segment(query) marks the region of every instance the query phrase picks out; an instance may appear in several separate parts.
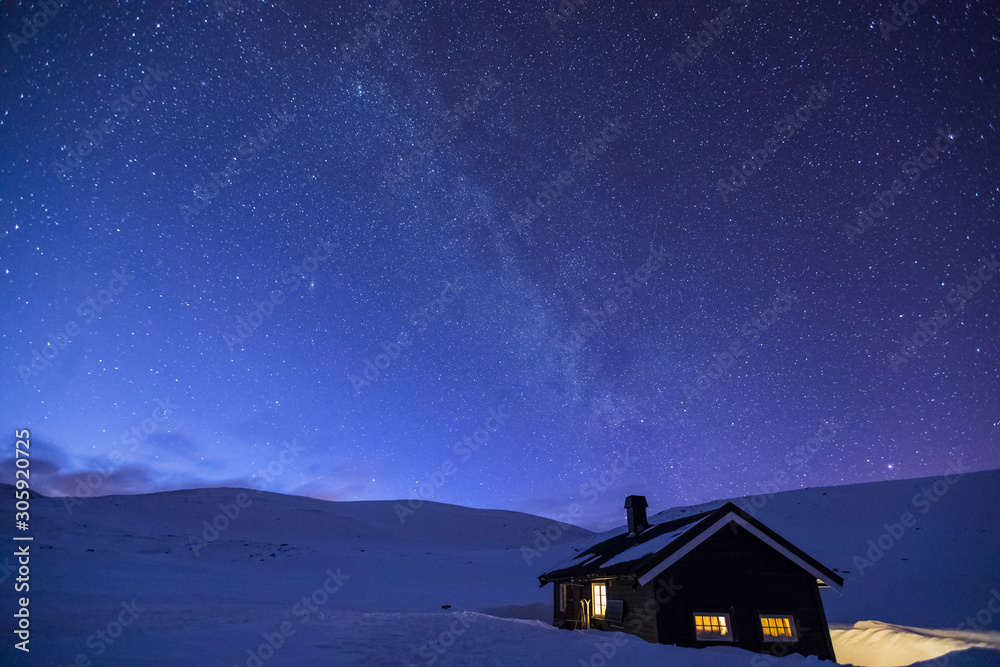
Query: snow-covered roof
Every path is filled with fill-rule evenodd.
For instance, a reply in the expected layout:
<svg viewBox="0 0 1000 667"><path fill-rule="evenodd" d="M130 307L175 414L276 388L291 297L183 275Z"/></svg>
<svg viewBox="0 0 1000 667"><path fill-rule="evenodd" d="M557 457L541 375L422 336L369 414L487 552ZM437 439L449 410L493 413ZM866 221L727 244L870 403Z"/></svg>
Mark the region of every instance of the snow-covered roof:
<svg viewBox="0 0 1000 667"><path fill-rule="evenodd" d="M593 545L538 578L543 585L549 581L629 576L635 577L641 586L646 584L725 526L735 523L812 575L820 582L837 589L843 585L843 579L733 504L727 503L717 509L650 526L638 534L622 533Z"/></svg>
<svg viewBox="0 0 1000 667"><path fill-rule="evenodd" d="M665 548L681 535L692 527L690 525L686 525L679 528L655 536L649 539L644 542L628 548L624 551L607 560L603 565L610 566L639 560L645 557L656 553Z"/></svg>

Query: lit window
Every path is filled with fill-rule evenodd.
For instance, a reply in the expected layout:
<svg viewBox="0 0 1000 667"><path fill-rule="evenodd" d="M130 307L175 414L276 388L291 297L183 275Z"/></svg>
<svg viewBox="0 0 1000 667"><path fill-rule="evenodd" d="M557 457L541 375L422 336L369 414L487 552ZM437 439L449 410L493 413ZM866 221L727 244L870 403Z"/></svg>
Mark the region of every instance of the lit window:
<svg viewBox="0 0 1000 667"><path fill-rule="evenodd" d="M792 616L761 615L760 617L763 636L763 641L768 642L797 642L797 634Z"/></svg>
<svg viewBox="0 0 1000 667"><path fill-rule="evenodd" d="M733 638L728 614L709 614L697 613L694 615L696 634L696 639L700 640L721 641L733 641Z"/></svg>
<svg viewBox="0 0 1000 667"><path fill-rule="evenodd" d="M596 617L604 617L607 605L607 589L606 584L600 583L595 583L593 586L593 615Z"/></svg>

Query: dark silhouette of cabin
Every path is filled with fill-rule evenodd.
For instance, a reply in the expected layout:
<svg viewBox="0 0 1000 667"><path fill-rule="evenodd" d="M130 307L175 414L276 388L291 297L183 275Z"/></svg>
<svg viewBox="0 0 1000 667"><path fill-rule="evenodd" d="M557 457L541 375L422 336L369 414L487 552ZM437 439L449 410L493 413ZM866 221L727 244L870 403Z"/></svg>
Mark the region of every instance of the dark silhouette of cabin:
<svg viewBox="0 0 1000 667"><path fill-rule="evenodd" d="M554 583L554 625L562 628L625 631L651 642L696 647L728 645L778 656L794 653L836 660L819 591L822 586L841 590L844 580L731 502L717 509L650 526L646 518L646 499L642 496L627 496L628 531L591 546L538 578L542 585Z"/></svg>

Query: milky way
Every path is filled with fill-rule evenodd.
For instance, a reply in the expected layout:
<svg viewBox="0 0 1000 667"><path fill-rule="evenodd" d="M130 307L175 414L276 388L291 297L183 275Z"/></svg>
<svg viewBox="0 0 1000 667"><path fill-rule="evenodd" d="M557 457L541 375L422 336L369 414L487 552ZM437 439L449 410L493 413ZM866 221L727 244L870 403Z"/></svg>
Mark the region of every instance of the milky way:
<svg viewBox="0 0 1000 667"><path fill-rule="evenodd" d="M885 3L641 2L323 3L222 1L185 3L3 3L0 169L3 430L31 429L36 490L75 496L213 486L239 486L339 500L421 499L564 516L574 502L585 509L574 521L593 528L621 523L623 496L644 493L652 511L747 493L939 474L956 462L970 470L1000 467L997 235L998 12L994 2Z"/></svg>

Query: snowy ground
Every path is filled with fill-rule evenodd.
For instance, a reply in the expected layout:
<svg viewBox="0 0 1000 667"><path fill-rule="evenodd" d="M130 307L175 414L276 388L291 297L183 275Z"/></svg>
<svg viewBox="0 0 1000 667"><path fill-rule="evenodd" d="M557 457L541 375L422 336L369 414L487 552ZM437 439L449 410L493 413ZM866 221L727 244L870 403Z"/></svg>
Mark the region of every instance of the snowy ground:
<svg viewBox="0 0 1000 667"><path fill-rule="evenodd" d="M536 530L554 530L550 520L518 513L480 510L429 503L401 523L392 502L334 503L226 488L85 500L68 511L63 499L34 499L32 506L31 614L33 631L30 657L12 650L13 592L0 596L0 665L208 665L258 667L277 665L624 665L771 665L821 664L814 659L761 657L732 647L698 650L655 645L618 633L559 631L539 619L550 619L551 587L538 588L536 575L600 536L581 529L569 529L529 564L520 549L535 546ZM955 477L804 490L754 498L759 518L846 578L843 594L823 593L839 661L875 667L909 663L1000 666L1000 470ZM13 555L0 554L0 590L11 591ZM653 517L663 520L705 508L678 508ZM11 517L12 489L3 486L0 503ZM10 526L0 527L0 539L12 545ZM205 521L223 526L217 535L205 532ZM192 534L208 540L196 547L188 541Z"/></svg>

